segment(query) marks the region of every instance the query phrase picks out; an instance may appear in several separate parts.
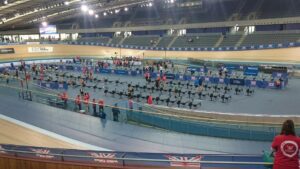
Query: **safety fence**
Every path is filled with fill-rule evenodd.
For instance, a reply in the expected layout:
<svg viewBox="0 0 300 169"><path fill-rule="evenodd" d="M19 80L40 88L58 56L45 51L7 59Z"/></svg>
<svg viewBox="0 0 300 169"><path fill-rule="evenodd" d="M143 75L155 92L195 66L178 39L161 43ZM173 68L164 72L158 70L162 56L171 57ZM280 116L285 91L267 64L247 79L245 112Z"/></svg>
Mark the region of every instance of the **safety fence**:
<svg viewBox="0 0 300 169"><path fill-rule="evenodd" d="M182 115L174 114L172 111L160 110L151 106L147 106L146 104L134 102L133 106L129 108L129 104L127 98L122 99L125 100L112 105L105 105L101 111L97 103L95 106L95 110L92 102L85 104L81 104L81 108L74 102L74 98L69 98L67 102L62 101L57 95L58 91L40 87L36 85L30 84L30 90L28 90L18 87L18 82L11 82L6 86L3 80L0 88L2 94L16 95L23 99L40 103L55 107L89 115L101 118L103 120L112 120L116 121L146 125L159 128L182 133L197 135L218 137L235 139L239 139L261 141L272 141L275 135L279 133L281 126L277 124L261 123L256 123L249 121L239 121L223 120L197 116L193 116L181 114Z"/></svg>
<svg viewBox="0 0 300 169"><path fill-rule="evenodd" d="M51 42L35 42L38 44L58 44L79 45L99 46L108 47L120 48L129 49L145 50L164 51L240 51L253 50L272 49L285 48L292 47L296 47L300 46L300 42L291 42L272 44L260 44L245 46L236 47L232 46L218 47L160 47L146 46L130 45L126 45L112 44L95 42L75 41L68 41L64 42L60 41L55 41ZM18 43L1 43L1 45L13 45L26 44L26 42L22 42Z"/></svg>
<svg viewBox="0 0 300 169"><path fill-rule="evenodd" d="M215 168L224 169L228 168L245 169L262 169L271 168L273 162L265 162L263 154L257 155L238 155L230 154L232 155L222 154L183 154L161 153L149 153L127 152L96 151L89 150L61 149L41 147L18 146L14 145L0 145L0 157L17 158L39 160L47 161L56 163L56 162L101 167L101 166L121 168L124 167L130 168L131 167L148 167L171 168L195 168L202 169Z"/></svg>

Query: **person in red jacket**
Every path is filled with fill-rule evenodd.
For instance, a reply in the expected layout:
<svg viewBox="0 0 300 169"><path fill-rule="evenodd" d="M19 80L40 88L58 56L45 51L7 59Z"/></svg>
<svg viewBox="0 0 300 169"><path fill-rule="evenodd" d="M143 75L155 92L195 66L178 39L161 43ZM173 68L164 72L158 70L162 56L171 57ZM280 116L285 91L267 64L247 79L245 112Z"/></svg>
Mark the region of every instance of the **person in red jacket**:
<svg viewBox="0 0 300 169"><path fill-rule="evenodd" d="M299 169L299 154L300 140L296 135L294 126L294 122L291 120L286 120L283 124L282 129L280 135L277 135L274 139L272 145L272 147L275 153L275 158L274 162L273 169Z"/></svg>

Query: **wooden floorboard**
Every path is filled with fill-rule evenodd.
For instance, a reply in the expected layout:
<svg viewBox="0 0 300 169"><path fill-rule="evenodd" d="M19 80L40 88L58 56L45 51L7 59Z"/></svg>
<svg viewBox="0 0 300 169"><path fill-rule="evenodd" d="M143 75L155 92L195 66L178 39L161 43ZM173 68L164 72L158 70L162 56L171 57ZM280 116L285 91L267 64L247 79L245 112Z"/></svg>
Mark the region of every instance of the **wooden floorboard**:
<svg viewBox="0 0 300 169"><path fill-rule="evenodd" d="M74 145L70 143L48 136L45 134L40 133L16 124L2 119L0 119L0 144L12 144L16 145L33 146L37 146L53 148L57 148L76 149L86 149L83 147L81 147L77 145Z"/></svg>

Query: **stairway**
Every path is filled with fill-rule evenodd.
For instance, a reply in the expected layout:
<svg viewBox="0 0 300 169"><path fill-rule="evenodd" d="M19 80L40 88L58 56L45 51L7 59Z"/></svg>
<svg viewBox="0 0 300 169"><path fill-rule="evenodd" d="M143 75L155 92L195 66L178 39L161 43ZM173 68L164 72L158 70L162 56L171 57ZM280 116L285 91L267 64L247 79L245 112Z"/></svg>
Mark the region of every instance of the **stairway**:
<svg viewBox="0 0 300 169"><path fill-rule="evenodd" d="M247 34L244 33L239 40L235 45L235 47L239 47L244 41L247 35Z"/></svg>
<svg viewBox="0 0 300 169"><path fill-rule="evenodd" d="M125 36L118 44L118 45L122 45L124 41L126 38Z"/></svg>
<svg viewBox="0 0 300 169"><path fill-rule="evenodd" d="M155 44L154 43L154 47L158 47L157 46L160 42L162 39L162 37L159 37L159 38Z"/></svg>
<svg viewBox="0 0 300 169"><path fill-rule="evenodd" d="M168 44L167 48L169 48L173 45L176 40L177 40L178 36L175 36L172 41Z"/></svg>
<svg viewBox="0 0 300 169"><path fill-rule="evenodd" d="M219 47L219 45L223 42L224 38L224 36L222 34L214 46L214 48Z"/></svg>

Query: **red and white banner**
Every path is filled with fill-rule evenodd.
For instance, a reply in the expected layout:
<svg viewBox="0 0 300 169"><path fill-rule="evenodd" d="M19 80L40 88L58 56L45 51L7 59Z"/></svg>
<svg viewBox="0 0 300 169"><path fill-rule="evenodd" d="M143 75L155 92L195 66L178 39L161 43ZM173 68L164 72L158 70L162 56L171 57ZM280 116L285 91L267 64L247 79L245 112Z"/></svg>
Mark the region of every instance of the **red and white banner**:
<svg viewBox="0 0 300 169"><path fill-rule="evenodd" d="M200 162L202 158L203 157L199 155L197 156L192 157L180 156L176 156L166 155L166 156L170 161L170 166L175 167L185 167L196 168L200 168L201 166Z"/></svg>

